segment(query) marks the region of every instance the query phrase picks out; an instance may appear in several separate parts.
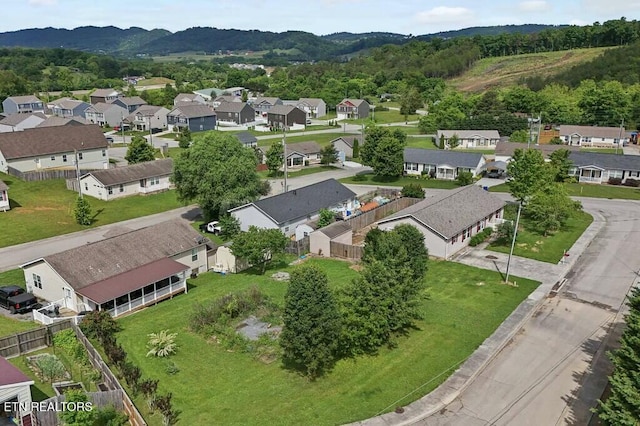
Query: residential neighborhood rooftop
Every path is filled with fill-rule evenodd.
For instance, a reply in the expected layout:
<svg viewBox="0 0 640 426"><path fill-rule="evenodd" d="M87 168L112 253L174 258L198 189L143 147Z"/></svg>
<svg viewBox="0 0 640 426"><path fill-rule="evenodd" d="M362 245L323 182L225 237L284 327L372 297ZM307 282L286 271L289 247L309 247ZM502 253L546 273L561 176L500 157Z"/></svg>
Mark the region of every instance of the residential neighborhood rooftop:
<svg viewBox="0 0 640 426"><path fill-rule="evenodd" d="M188 118L195 118L209 116L214 116L216 115L215 111L208 106L196 103L188 105L181 105L173 109L169 114L173 116L184 116Z"/></svg>
<svg viewBox="0 0 640 426"><path fill-rule="evenodd" d="M520 149L524 150L528 149L527 144L515 142L500 141L496 144L495 153L496 156L503 156L512 157L516 150ZM558 150L565 149L571 151L579 151L581 147L569 145L541 144L540 145L530 144L529 149L540 150L545 158L546 158L552 153Z"/></svg>
<svg viewBox="0 0 640 426"><path fill-rule="evenodd" d="M363 143L363 139L361 135L357 135L355 136L341 136L337 138L332 140L331 143L341 140L348 146L352 148L355 140L359 140L358 141L361 146Z"/></svg>
<svg viewBox="0 0 640 426"><path fill-rule="evenodd" d="M79 117L65 117L51 116L36 126L37 128L50 127L55 127L62 126L70 124L80 125L84 125L89 124L85 118Z"/></svg>
<svg viewBox="0 0 640 426"><path fill-rule="evenodd" d="M33 95L25 95L23 96L11 96L6 99L12 99L15 103L19 104L34 103L41 102L41 100L35 96Z"/></svg>
<svg viewBox="0 0 640 426"><path fill-rule="evenodd" d="M470 139L476 137L482 137L490 139L499 139L501 134L496 130L437 130L437 139L442 135L447 139L452 137L455 135L462 139Z"/></svg>
<svg viewBox="0 0 640 426"><path fill-rule="evenodd" d="M5 357L0 356L0 387L13 385L20 384L34 384L33 380L28 377L17 368L4 358Z"/></svg>
<svg viewBox="0 0 640 426"><path fill-rule="evenodd" d="M561 125L559 128L559 132L561 136L570 135L578 135L584 137L609 138L616 139L620 137L620 133L624 138L626 135L626 131L624 127L608 127L588 126L566 125Z"/></svg>
<svg viewBox="0 0 640 426"><path fill-rule="evenodd" d="M348 222L344 221L337 221L319 230L321 232L325 235L331 239L333 239L350 231L352 231L352 229Z"/></svg>
<svg viewBox="0 0 640 426"><path fill-rule="evenodd" d="M287 155L289 155L294 152L306 155L312 154L319 153L322 149L320 145L314 141L306 141L304 142L294 143L286 145Z"/></svg>
<svg viewBox="0 0 640 426"><path fill-rule="evenodd" d="M98 97L107 97L119 95L119 93L117 90L110 88L106 88L108 89L97 89L89 95L91 96Z"/></svg>
<svg viewBox="0 0 640 426"><path fill-rule="evenodd" d="M614 170L640 171L640 156L636 155L619 155L606 153L586 152L571 152L569 158L575 167L595 166L603 169Z"/></svg>
<svg viewBox="0 0 640 426"><path fill-rule="evenodd" d="M257 137L247 131L245 131L235 134L235 137L242 143L246 145L246 144L250 144L257 143Z"/></svg>
<svg viewBox="0 0 640 426"><path fill-rule="evenodd" d="M173 170L173 161L171 158L163 159L107 169L93 171L88 173L105 186L115 185L153 177L170 175Z"/></svg>
<svg viewBox="0 0 640 426"><path fill-rule="evenodd" d="M15 126L18 125L27 119L33 116L44 119L48 118L42 113L37 112L35 113L16 113L7 115L4 119L0 120L0 124L11 126Z"/></svg>
<svg viewBox="0 0 640 426"><path fill-rule="evenodd" d="M293 111L294 109L298 109L298 108L292 105L275 105L269 110L268 114L283 115L287 115Z"/></svg>
<svg viewBox="0 0 640 426"><path fill-rule="evenodd" d="M113 108L121 108L124 110L120 105L115 104L111 103L99 102L97 103L92 105L86 110L93 110L99 113L103 113L108 111Z"/></svg>
<svg viewBox="0 0 640 426"><path fill-rule="evenodd" d="M404 153L404 162L407 163L430 164L436 165L441 164L447 164L453 166L467 168L475 168L481 160L483 155L481 153L461 152L450 150L412 148L405 148Z"/></svg>
<svg viewBox="0 0 640 426"><path fill-rule="evenodd" d="M241 112L243 108L244 108L248 105L247 104L242 102L223 102L214 110L217 112Z"/></svg>
<svg viewBox="0 0 640 426"><path fill-rule="evenodd" d="M119 97L117 100L122 103L129 106L130 105L142 105L148 103L142 99L142 98L138 96L134 96L132 97ZM116 101L114 100L115 101L110 101L112 102Z"/></svg>

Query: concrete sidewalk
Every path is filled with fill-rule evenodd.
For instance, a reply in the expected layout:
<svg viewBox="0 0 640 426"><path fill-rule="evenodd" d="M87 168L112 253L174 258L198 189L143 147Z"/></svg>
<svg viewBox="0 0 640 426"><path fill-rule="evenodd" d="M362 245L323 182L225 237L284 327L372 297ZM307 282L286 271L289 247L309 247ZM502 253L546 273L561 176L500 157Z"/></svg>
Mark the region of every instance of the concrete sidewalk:
<svg viewBox="0 0 640 426"><path fill-rule="evenodd" d="M441 385L429 394L405 407L403 413L392 412L355 423L353 425L368 425L372 426L385 425L410 425L422 421L441 410L454 401L507 345L542 304L553 287L569 273L579 258L606 223L605 219L598 210L585 210L595 218L593 222L569 250L570 255L565 263L556 265L529 259L513 256L510 271L516 282L518 277L530 278L541 282L540 287L530 294L482 345ZM493 270L505 274L508 255L484 250L475 250L471 248L458 256L454 261L485 269Z"/></svg>

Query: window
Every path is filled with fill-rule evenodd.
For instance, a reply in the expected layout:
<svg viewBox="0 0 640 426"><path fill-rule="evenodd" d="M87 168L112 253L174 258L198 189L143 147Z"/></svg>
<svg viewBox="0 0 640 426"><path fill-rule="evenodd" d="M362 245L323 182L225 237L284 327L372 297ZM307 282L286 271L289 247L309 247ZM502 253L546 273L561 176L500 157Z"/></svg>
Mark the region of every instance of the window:
<svg viewBox="0 0 640 426"><path fill-rule="evenodd" d="M477 222L476 227L477 232L479 232L481 228L481 222Z"/></svg>
<svg viewBox="0 0 640 426"><path fill-rule="evenodd" d="M56 158L53 154L50 158L51 161L55 161L55 157Z"/></svg>
<svg viewBox="0 0 640 426"><path fill-rule="evenodd" d="M157 185L159 185L160 181L159 182L159 177L154 177L149 180L149 182L150 186Z"/></svg>
<svg viewBox="0 0 640 426"><path fill-rule="evenodd" d="M405 168L406 170L417 171L418 169L418 164L416 163L405 163Z"/></svg>
<svg viewBox="0 0 640 426"><path fill-rule="evenodd" d="M198 259L198 250L197 248L193 248L191 252L191 258L192 262L197 261Z"/></svg>
<svg viewBox="0 0 640 426"><path fill-rule="evenodd" d="M34 273L32 275L34 286L37 288L42 289L42 284L41 277L38 275Z"/></svg>
<svg viewBox="0 0 640 426"><path fill-rule="evenodd" d="M103 157L106 157L106 151L104 148L101 152Z"/></svg>
<svg viewBox="0 0 640 426"><path fill-rule="evenodd" d="M610 170L609 173L609 178L622 178L623 172L620 170Z"/></svg>
<svg viewBox="0 0 640 426"><path fill-rule="evenodd" d="M456 243L457 243L458 239L458 235L455 235L452 239L451 241L452 245Z"/></svg>
<svg viewBox="0 0 640 426"><path fill-rule="evenodd" d="M635 177L633 178L640 177L640 171L637 171L633 172L629 172L629 177Z"/></svg>
<svg viewBox="0 0 640 426"><path fill-rule="evenodd" d="M284 232L288 232L289 230L289 226L287 226L286 228L285 226Z"/></svg>
<svg viewBox="0 0 640 426"><path fill-rule="evenodd" d="M111 195L113 194L113 189L110 185L108 188L107 186L108 194Z"/></svg>
<svg viewBox="0 0 640 426"><path fill-rule="evenodd" d="M88 191L88 184L89 183L85 182L85 191Z"/></svg>
<svg viewBox="0 0 640 426"><path fill-rule="evenodd" d="M62 155L62 160L63 162L67 162L67 155L65 154Z"/></svg>
<svg viewBox="0 0 640 426"><path fill-rule="evenodd" d="M78 154L78 158L79 160L83 160L83 153L81 152L79 153Z"/></svg>
<svg viewBox="0 0 640 426"><path fill-rule="evenodd" d="M124 186L125 185L121 184L119 186L119 192L122 192L120 193L124 192Z"/></svg>

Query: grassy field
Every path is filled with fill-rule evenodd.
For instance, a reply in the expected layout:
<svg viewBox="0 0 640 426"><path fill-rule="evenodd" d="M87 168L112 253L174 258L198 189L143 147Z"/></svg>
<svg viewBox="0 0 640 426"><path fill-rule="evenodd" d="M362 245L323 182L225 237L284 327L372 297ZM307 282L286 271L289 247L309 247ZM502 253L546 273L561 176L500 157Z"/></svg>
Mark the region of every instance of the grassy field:
<svg viewBox="0 0 640 426"><path fill-rule="evenodd" d="M619 199L640 200L640 188L635 188L623 186L615 186L603 184L587 184L571 183L566 185L566 187L570 196L596 198ZM504 183L490 188L490 192L509 192L508 184Z"/></svg>
<svg viewBox="0 0 640 426"><path fill-rule="evenodd" d="M566 229L546 237L530 230L531 224L528 218L521 216L516 242L514 249L514 255L538 260L550 263L558 263L562 258L565 252L569 250L593 220L592 216L584 212L579 212L567 221ZM511 241L497 241L490 244L486 249L503 253L509 253L510 249ZM511 217L505 214L505 218L515 220L515 214L511 213Z"/></svg>
<svg viewBox="0 0 640 426"><path fill-rule="evenodd" d="M339 122L345 122L353 124L368 124L373 120L377 124L399 123L407 121L415 121L419 119L420 115L409 115L406 121L404 115L400 114L399 110L391 110L387 111L376 111L368 117L363 119L351 120L344 120Z"/></svg>
<svg viewBox="0 0 640 426"><path fill-rule="evenodd" d="M338 170L339 168L331 166L307 166L297 169L288 169L288 178L293 178L318 173L334 170ZM283 172L277 176L270 176L269 171L267 170L258 172L258 174L262 179L275 178L283 178Z"/></svg>
<svg viewBox="0 0 640 426"><path fill-rule="evenodd" d="M14 177L0 173L0 179L8 185L11 210L2 215L3 232L0 236L0 248L86 229L87 227L76 224L72 214L77 193L67 190L63 179L32 182L24 182ZM176 199L175 190L157 194L142 196L133 196L107 202L88 197L94 217L91 227L98 226L174 209L183 206Z"/></svg>
<svg viewBox="0 0 640 426"><path fill-rule="evenodd" d="M436 149L439 149L434 143L431 137L407 137L407 142L406 147L411 148Z"/></svg>
<svg viewBox="0 0 640 426"><path fill-rule="evenodd" d="M431 179L418 179L406 176L389 179L384 179L377 177L371 173L367 174L339 179L340 182L350 184L370 185L389 186L396 186L401 187L411 183L419 183L424 188L451 189L458 188L459 186L456 181Z"/></svg>
<svg viewBox="0 0 640 426"><path fill-rule="evenodd" d="M430 392L455 370L456 366L469 356L538 284L518 277L518 288L502 285L500 274L453 263L432 261L426 279L429 297L422 300L421 311L423 318L408 335L399 339L395 349L382 348L379 355L340 361L328 376L313 382L283 368L279 361L268 364L261 363L248 353L230 351L188 330L188 316L194 304L211 301L226 294L256 285L282 307L287 285L268 278L276 270L291 270L287 265L272 269L262 276L246 273L232 275L202 274L190 283L190 292L120 320L123 330L117 336L132 362L141 367L144 377L159 379L159 393L173 392L175 408L181 410L180 422L186 424L241 424L246 425L285 424L333 425L363 419L408 403ZM178 352L168 360L146 357L146 339L140 337L163 329L177 332ZM332 260L308 260L326 270L332 289L339 289L357 275L349 263ZM159 425L162 421L157 414L149 416L144 402L138 397L136 403L150 425ZM165 372L167 362L173 362L181 370L172 376Z"/></svg>
<svg viewBox="0 0 640 426"><path fill-rule="evenodd" d="M173 85L175 84L175 81L168 78L162 77L153 77L147 79L138 81L138 82L135 87L142 87L158 85L164 85L168 84Z"/></svg>
<svg viewBox="0 0 640 426"><path fill-rule="evenodd" d="M607 48L593 48L589 49L577 49L568 51L548 52L511 56L484 58L476 62L471 69L460 76L447 81L459 90L473 92L480 92L492 88L506 87L517 83L521 78L536 76L550 76L591 60L602 54Z"/></svg>
<svg viewBox="0 0 640 426"><path fill-rule="evenodd" d="M623 155L624 153L622 149L615 150L617 149L615 148L580 148L581 153L582 152L590 152L599 153L614 154Z"/></svg>

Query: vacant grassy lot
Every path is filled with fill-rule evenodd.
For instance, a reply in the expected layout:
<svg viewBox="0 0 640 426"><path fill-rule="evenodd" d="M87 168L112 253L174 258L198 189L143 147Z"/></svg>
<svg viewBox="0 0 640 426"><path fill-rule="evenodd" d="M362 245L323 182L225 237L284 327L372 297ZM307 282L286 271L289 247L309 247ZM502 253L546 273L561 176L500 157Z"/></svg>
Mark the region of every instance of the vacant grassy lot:
<svg viewBox="0 0 640 426"><path fill-rule="evenodd" d="M569 250L590 224L593 220L592 216L585 212L579 212L567 221L567 225L565 229L554 234L546 237L536 232L532 231L530 220L523 215L521 217L516 242L514 249L514 255L525 257L551 263L558 263L562 258L565 252ZM490 244L486 249L504 253L509 253L511 244L511 240L507 241L496 241ZM504 217L515 221L515 209L507 209Z"/></svg>
<svg viewBox="0 0 640 426"><path fill-rule="evenodd" d="M422 137L407 137L406 147L411 148L434 149L439 149L434 143L432 138L424 136Z"/></svg>
<svg viewBox="0 0 640 426"><path fill-rule="evenodd" d="M568 191L570 196L597 198L617 199L640 200L640 188L635 188L623 186L615 186L603 184L587 184L571 183L566 185ZM509 192L508 184L501 184L490 188L490 192Z"/></svg>
<svg viewBox="0 0 640 426"><path fill-rule="evenodd" d="M66 189L65 181L61 179L35 182L24 182L14 177L0 173L0 179L8 185L11 210L2 215L3 232L0 236L0 248L86 229L87 227L76 224L73 215L73 211L77 194ZM170 210L181 206L173 190L157 194L146 196L133 196L107 202L88 197L93 213L93 223L90 227L98 226Z"/></svg>
<svg viewBox="0 0 640 426"><path fill-rule="evenodd" d="M344 120L339 122L345 122L353 124L367 124L372 121L376 124L401 123L408 121L417 121L420 116L416 114L409 115L405 121L405 116L401 114L398 110L380 111L376 110L373 114L370 111L369 117L361 119L353 120Z"/></svg>
<svg viewBox="0 0 640 426"><path fill-rule="evenodd" d="M370 185L391 186L396 186L401 187L411 183L419 183L424 188L449 189L459 188L459 186L456 181L431 179L418 179L406 176L388 179L385 179L378 177L371 173L365 174L339 179L340 182L350 184Z"/></svg>
<svg viewBox="0 0 640 426"><path fill-rule="evenodd" d="M408 403L430 392L451 374L457 365L469 356L538 284L518 277L518 288L502 285L500 274L459 264L431 261L426 279L429 297L423 300L421 309L423 318L407 336L399 339L395 349L383 348L378 355L340 361L332 372L315 382L310 382L293 372L283 369L279 361L267 365L256 360L250 354L228 351L219 345L188 330L188 316L194 304L211 301L223 295L256 285L281 306L287 285L268 278L276 270L291 270L288 266L270 270L263 276L247 273L224 276L204 273L192 282L188 293L120 320L123 330L118 335L118 339L128 353L128 358L142 369L144 376L159 379L159 392L173 392L175 407L181 411L180 422L186 424L264 425L268 424L333 425L363 419ZM146 357L146 335L162 329L177 332L178 352L168 360ZM330 260L308 260L319 265L326 271L333 290L342 287L357 274L348 263ZM181 370L173 376L165 372L166 362L173 362ZM152 426L162 422L158 415L143 415ZM146 404L139 397L135 404L145 412ZM418 393L394 403L419 387Z"/></svg>
<svg viewBox="0 0 640 426"><path fill-rule="evenodd" d="M296 169L288 169L287 174L288 178L293 178L323 172L334 170L338 170L339 168L331 166L307 166L302 168ZM261 178L266 179L283 178L283 173L281 173L277 176L271 176L269 171L259 171L258 174Z"/></svg>
<svg viewBox="0 0 640 426"><path fill-rule="evenodd" d="M613 154L622 155L624 154L623 149L609 148L580 148L581 153L582 152L587 152L602 153Z"/></svg>

